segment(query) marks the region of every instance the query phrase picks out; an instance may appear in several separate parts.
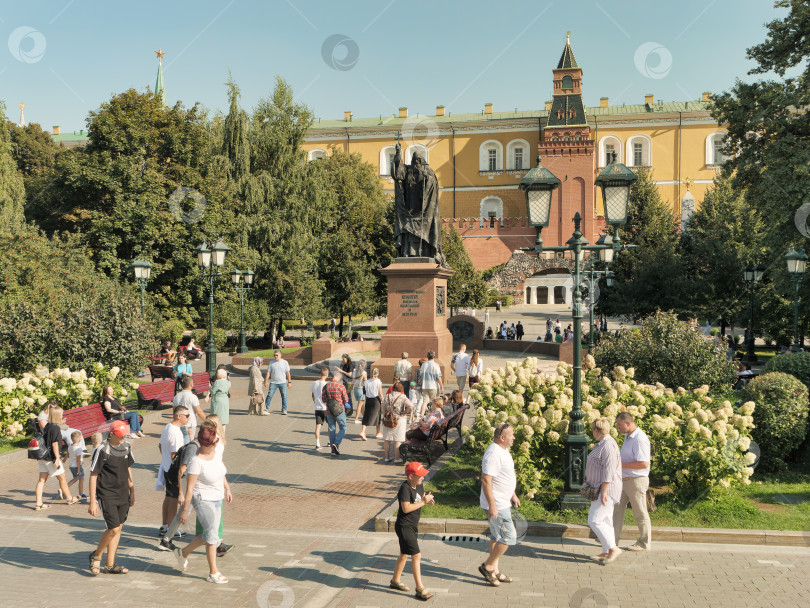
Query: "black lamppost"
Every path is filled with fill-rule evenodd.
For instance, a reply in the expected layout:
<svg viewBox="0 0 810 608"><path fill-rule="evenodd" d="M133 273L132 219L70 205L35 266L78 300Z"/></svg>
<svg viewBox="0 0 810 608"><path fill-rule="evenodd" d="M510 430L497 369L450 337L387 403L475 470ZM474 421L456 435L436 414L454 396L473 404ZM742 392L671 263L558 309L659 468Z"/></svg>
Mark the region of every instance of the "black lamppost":
<svg viewBox="0 0 810 608"><path fill-rule="evenodd" d="M799 336L798 313L799 291L799 286L806 268L808 258L803 249L798 252L790 248L785 257L787 263L789 276L794 285L794 342L791 348L791 352L803 351L803 339Z"/></svg>
<svg viewBox="0 0 810 608"><path fill-rule="evenodd" d="M241 353L247 352L246 341L246 337L244 323L244 294L251 289L255 272L254 274L250 269L243 272L236 270L232 270L230 274L232 282L240 296L240 328L238 352ZM239 285L243 280L244 286Z"/></svg>
<svg viewBox="0 0 810 608"><path fill-rule="evenodd" d="M613 262L614 252L612 246L613 240L610 234L606 234L601 236L595 245L602 247L599 251L599 260L605 264L605 270L596 270L593 263L590 264L589 277L588 301L589 311L589 321L588 342L589 354L593 351L594 347L595 333L593 328L594 322L594 314L595 302L594 297L595 287L603 275L606 279L606 282L609 287L613 285L613 276L609 269L609 264Z"/></svg>
<svg viewBox="0 0 810 608"><path fill-rule="evenodd" d="M144 316L145 298L145 289L151 274L152 265L147 261L138 259L132 262L131 267L134 271L134 275L136 279L141 292L141 315Z"/></svg>
<svg viewBox="0 0 810 608"><path fill-rule="evenodd" d="M744 269L744 280L750 293L750 311L749 326L747 338L747 349L746 360L754 363L757 359L755 352L754 321L754 293L759 287L764 275L765 267L760 265L753 265L749 264Z"/></svg>
<svg viewBox="0 0 810 608"><path fill-rule="evenodd" d="M224 264L226 253L230 248L219 238L215 243L210 245L204 242L197 247L198 262L203 271L203 277L208 280L209 286L209 331L208 344L206 350L206 371L210 374L215 373L217 368L216 359L217 352L213 333L214 323L213 314L215 285L222 275L220 269Z"/></svg>
<svg viewBox="0 0 810 608"><path fill-rule="evenodd" d="M623 164L616 162L615 152L611 161L594 181L602 189L605 217L614 230L611 240L590 246L580 230L581 217L578 211L574 217L574 231L566 246L548 247L551 252L572 252L574 272L573 336L573 404L566 442L564 495L561 506L565 509L586 508L590 503L579 495L579 490L584 480L589 439L584 430L581 388L582 375L581 364L581 323L583 315L583 295L581 285L581 270L584 270L585 252L597 253L600 260L605 262L623 248L619 235L619 226L626 224L630 190L637 176ZM526 193L526 201L529 221L538 231L535 248L539 254L543 249L540 232L549 222L552 191L561 183L551 172L542 167L538 156L537 166L526 174L519 185ZM589 259L588 264L592 264L597 260Z"/></svg>

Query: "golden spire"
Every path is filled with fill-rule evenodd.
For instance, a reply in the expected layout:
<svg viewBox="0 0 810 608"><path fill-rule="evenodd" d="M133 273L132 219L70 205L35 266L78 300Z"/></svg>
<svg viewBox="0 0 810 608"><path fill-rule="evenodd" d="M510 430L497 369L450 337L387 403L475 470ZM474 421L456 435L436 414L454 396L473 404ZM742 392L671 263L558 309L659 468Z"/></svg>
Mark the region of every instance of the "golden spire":
<svg viewBox="0 0 810 608"><path fill-rule="evenodd" d="M570 35L571 33L569 29L567 32L567 35L566 44L570 44Z"/></svg>
<svg viewBox="0 0 810 608"><path fill-rule="evenodd" d="M165 54L165 52L161 51L163 50L159 48L158 51L155 51L157 57L159 61L159 64L162 64L162 59Z"/></svg>

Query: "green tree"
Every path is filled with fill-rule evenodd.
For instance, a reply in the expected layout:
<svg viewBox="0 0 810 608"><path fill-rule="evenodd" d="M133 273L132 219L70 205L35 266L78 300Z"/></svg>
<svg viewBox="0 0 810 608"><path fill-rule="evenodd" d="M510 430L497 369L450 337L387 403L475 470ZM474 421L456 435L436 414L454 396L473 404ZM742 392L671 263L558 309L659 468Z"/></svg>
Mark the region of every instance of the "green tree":
<svg viewBox="0 0 810 608"><path fill-rule="evenodd" d="M488 288L481 272L476 270L464 245L460 234L453 226L448 229L441 228L442 248L448 264L455 272L448 280L448 307L455 309L464 307L477 308L484 308L487 303Z"/></svg>
<svg viewBox="0 0 810 608"><path fill-rule="evenodd" d="M386 306L386 282L377 269L391 263L394 257L393 232L391 224L392 204L386 197L379 182L377 168L364 161L359 154L348 154L334 147L329 156L311 163L312 173L325 203L325 229L320 240L319 257L320 274L325 288L323 298L326 312L339 318L341 331L344 316L373 315L385 314Z"/></svg>
<svg viewBox="0 0 810 608"><path fill-rule="evenodd" d="M690 316L721 321L721 333L725 333L725 325L733 324L747 325L749 317L748 294L743 278L743 267L750 263L759 263L765 260L763 248L759 243L765 228L763 220L758 211L749 205L742 194L734 189L729 179L720 177L706 194L700 207L692 217L681 237L682 252L687 276L691 277L687 307ZM756 295L760 301L767 293L761 290Z"/></svg>
<svg viewBox="0 0 810 608"><path fill-rule="evenodd" d="M39 197L41 192L48 187L58 173L60 157L68 151L56 144L50 134L42 130L39 124L33 123L21 128L9 120L6 124L10 135L12 155L23 178L26 196L26 206L30 208L32 201Z"/></svg>
<svg viewBox="0 0 810 608"><path fill-rule="evenodd" d="M678 253L678 226L673 212L668 203L662 200L649 172L640 169L637 180L631 188L627 223L621 233L622 242L636 246L622 251L615 258L612 268L615 275L614 288L602 291L600 302L605 313L636 318L649 314L660 308L680 310L683 306L682 261Z"/></svg>
<svg viewBox="0 0 810 608"><path fill-rule="evenodd" d="M25 192L23 178L14 159L12 141L8 129L0 128L0 226L7 227L13 230L19 230L24 223L24 214ZM5 104L0 100L0 125L6 125Z"/></svg>

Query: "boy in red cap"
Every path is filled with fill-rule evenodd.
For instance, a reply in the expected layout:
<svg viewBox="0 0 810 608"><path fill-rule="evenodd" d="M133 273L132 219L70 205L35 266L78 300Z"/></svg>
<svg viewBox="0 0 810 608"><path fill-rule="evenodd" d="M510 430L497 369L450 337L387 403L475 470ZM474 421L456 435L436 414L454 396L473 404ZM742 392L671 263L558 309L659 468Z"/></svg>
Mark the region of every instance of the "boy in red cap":
<svg viewBox="0 0 810 608"><path fill-rule="evenodd" d="M399 507L395 527L400 547L400 554L396 562L394 573L390 584L391 588L409 592L409 587L399 582L409 555L412 559L412 571L416 587L415 597L420 600L426 601L434 595L426 591L422 584L421 577L421 554L418 543L418 524L421 513L421 508L425 505L433 505L435 501L433 495L424 491L423 478L429 471L418 462L411 462L406 465L405 471L407 478L400 487L398 494Z"/></svg>

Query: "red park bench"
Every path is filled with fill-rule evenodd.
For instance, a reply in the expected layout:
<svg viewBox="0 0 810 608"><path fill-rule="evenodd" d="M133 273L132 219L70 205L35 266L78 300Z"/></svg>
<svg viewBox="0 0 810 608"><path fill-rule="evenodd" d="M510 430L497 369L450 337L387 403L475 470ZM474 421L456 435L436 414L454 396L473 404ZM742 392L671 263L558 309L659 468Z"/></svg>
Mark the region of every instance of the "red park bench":
<svg viewBox="0 0 810 608"><path fill-rule="evenodd" d="M145 383L141 384L137 390L138 407L146 409L155 409L163 403L171 403L175 394L175 380L164 380L157 382ZM208 392L210 387L210 377L207 372L197 372L192 374L193 382L194 380L193 389L198 395Z"/></svg>
<svg viewBox="0 0 810 608"><path fill-rule="evenodd" d="M87 437L96 432L104 434L109 432L111 425L111 421L107 420L104 415L101 403L94 403L89 405L63 411L63 423L69 427L77 430L81 432L83 437ZM142 423L142 416L140 416L141 421Z"/></svg>

